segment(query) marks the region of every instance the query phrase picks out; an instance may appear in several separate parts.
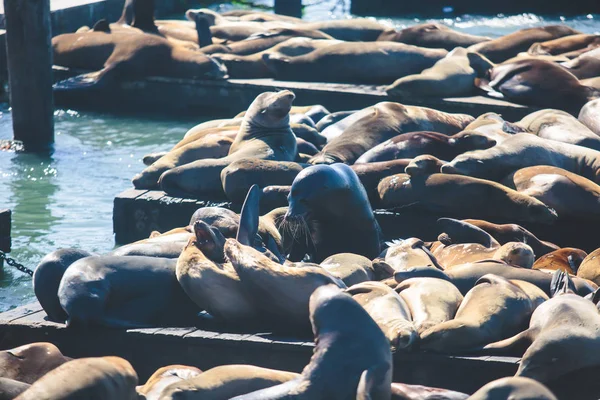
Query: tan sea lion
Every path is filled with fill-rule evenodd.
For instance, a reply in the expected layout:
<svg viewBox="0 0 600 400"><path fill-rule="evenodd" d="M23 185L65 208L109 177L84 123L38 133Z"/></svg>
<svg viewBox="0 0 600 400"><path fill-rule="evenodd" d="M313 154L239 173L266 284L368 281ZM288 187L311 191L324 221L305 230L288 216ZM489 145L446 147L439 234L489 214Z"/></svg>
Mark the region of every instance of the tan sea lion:
<svg viewBox="0 0 600 400"><path fill-rule="evenodd" d="M479 43L489 41L491 38L480 36L472 35L454 30L445 25L436 23L428 23L424 24L419 24L408 27L401 30L389 29L383 32L377 39L379 41L390 41L403 43L421 47L436 48L442 48L451 51L458 47L467 47Z"/></svg>
<svg viewBox="0 0 600 400"><path fill-rule="evenodd" d="M0 352L0 375L1 377L29 384L33 383L52 370L65 363L71 360L71 358L65 357L55 345L51 343L39 342L25 345Z"/></svg>
<svg viewBox="0 0 600 400"><path fill-rule="evenodd" d="M285 90L278 92L265 92L258 96L250 106L245 116L236 138L230 148L228 156L223 158L198 160L189 164L171 169L162 174L159 181L161 188L167 192L175 194L182 192L194 195L213 195L224 196L220 176L222 170L233 162L245 158L285 161L294 161L297 151L296 140L289 124L289 112L295 96L292 92Z"/></svg>
<svg viewBox="0 0 600 400"><path fill-rule="evenodd" d="M404 281L397 285L395 289L406 302L409 306L413 322L419 334L419 335L428 329L441 323L453 319L463 299L463 297L459 290L451 283L445 280L434 278L412 278Z"/></svg>
<svg viewBox="0 0 600 400"><path fill-rule="evenodd" d="M544 255L536 260L532 269L539 270L554 271L559 269L576 276L579 267L588 254L582 250L574 248L562 248Z"/></svg>
<svg viewBox="0 0 600 400"><path fill-rule="evenodd" d="M383 260L395 271L407 270L414 267L428 267L440 269L444 269L438 262L434 255L428 249L423 241L417 238L409 238L398 243L394 243L387 249Z"/></svg>
<svg viewBox="0 0 600 400"><path fill-rule="evenodd" d="M191 230L187 227L182 228L177 228L162 234L156 231L151 234L149 238L138 241L122 246L107 254L117 256L145 256L169 258L178 258L183 249L192 235Z"/></svg>
<svg viewBox="0 0 600 400"><path fill-rule="evenodd" d="M518 242L510 242L501 246L489 248L476 243L470 243L464 244L460 243L438 246L432 253L445 270L458 265L492 259L499 260L516 267L527 268L532 268L534 262L535 256L531 247L524 243Z"/></svg>
<svg viewBox="0 0 600 400"><path fill-rule="evenodd" d="M580 32L564 25L547 25L547 26L522 29L507 35L492 40L479 43L473 45L468 48L469 51L477 52L483 55L495 63L501 62L521 52L527 51L532 44L571 35L579 34Z"/></svg>
<svg viewBox="0 0 600 400"><path fill-rule="evenodd" d="M435 174L415 178L405 174L399 174L385 178L379 183L378 190L382 204L387 208L404 207L415 204L420 208L445 215L460 216L468 216L476 218L509 218L513 220L546 223L551 223L556 220L557 216L555 212L538 200L508 188L495 182L459 175Z"/></svg>
<svg viewBox="0 0 600 400"><path fill-rule="evenodd" d="M597 249L587 255L584 259L579 266L577 270L577 276L581 278L590 280L597 284L600 284L600 249Z"/></svg>
<svg viewBox="0 0 600 400"><path fill-rule="evenodd" d="M319 265L332 275L340 279L349 287L353 285L368 281L379 280L371 260L363 256L350 253L339 253L331 256L327 258Z"/></svg>
<svg viewBox="0 0 600 400"><path fill-rule="evenodd" d="M162 397L163 391L166 387L178 382L190 380L203 373L201 370L195 367L180 365L168 365L170 366L163 367L154 372L143 386L138 386L137 389L138 394L146 400L157 400Z"/></svg>
<svg viewBox="0 0 600 400"><path fill-rule="evenodd" d="M569 61L560 64L561 66L567 69L571 73L579 79L583 79L594 78L600 76L600 48L595 48L595 49L588 51Z"/></svg>
<svg viewBox="0 0 600 400"><path fill-rule="evenodd" d="M600 152L580 146L543 139L527 133L518 133L489 149L469 152L458 156L453 160L442 167L442 173L447 174L458 174L499 181L511 173L525 167L541 165L547 165L561 168L571 172L576 173L597 183L600 182Z"/></svg>
<svg viewBox="0 0 600 400"><path fill-rule="evenodd" d="M526 130L515 124L509 122L505 120L498 114L489 112L482 114L464 128L464 131L468 132L469 131L484 135L498 143L502 142L513 135L518 132L525 132Z"/></svg>
<svg viewBox="0 0 600 400"><path fill-rule="evenodd" d="M332 19L321 21L308 22L300 26L306 29L318 30L332 36L334 38L342 41L371 42L376 40L387 27L374 19L366 18L353 18L351 19Z"/></svg>
<svg viewBox="0 0 600 400"><path fill-rule="evenodd" d="M8 378L0 377L0 400L12 400L19 396L22 393L29 389L31 385L26 383L15 380Z"/></svg>
<svg viewBox="0 0 600 400"><path fill-rule="evenodd" d="M554 108L564 110L576 114L585 103L599 96L599 92L592 88L582 85L575 75L553 62L536 59L525 59L519 61L497 65L489 72L489 79L483 79L476 81L476 85L490 96L521 104L542 108Z"/></svg>
<svg viewBox="0 0 600 400"><path fill-rule="evenodd" d="M300 377L281 385L237 397L233 400L282 400L292 397L299 400L354 399L389 399L391 395L392 359L389 342L378 326L363 308L349 295L332 285L318 287L310 298L310 319L315 337L316 346L310 362L304 369Z"/></svg>
<svg viewBox="0 0 600 400"><path fill-rule="evenodd" d="M476 285L468 292L457 311L455 318L449 321L443 322L425 331L421 335L420 348L440 352L455 353L494 342L503 337L508 337L518 331L527 322L533 311L533 304L528 295L519 287L505 278L493 275L485 275L477 281Z"/></svg>
<svg viewBox="0 0 600 400"><path fill-rule="evenodd" d="M568 54L570 58L574 58L574 54L581 53L591 49L600 45L600 35L592 34L575 34L539 43L535 43L529 48L527 52L534 55L561 55Z"/></svg>
<svg viewBox="0 0 600 400"><path fill-rule="evenodd" d="M160 400L170 400L198 398L209 400L229 399L236 396L287 382L298 377L296 373L258 367L251 365L222 365L210 369L194 377L176 382L164 387L160 394Z"/></svg>
<svg viewBox="0 0 600 400"><path fill-rule="evenodd" d="M600 135L600 99L591 101L583 106L578 116L578 120L586 126L597 135Z"/></svg>
<svg viewBox="0 0 600 400"><path fill-rule="evenodd" d="M477 77L482 78L493 65L490 61L476 53L471 53L470 57L467 57L467 50L461 47L457 47L431 67L422 71L418 74L405 76L397 80L385 89L389 96L398 98L425 97L433 97L440 98L469 96L476 92L474 81Z"/></svg>
<svg viewBox="0 0 600 400"><path fill-rule="evenodd" d="M581 79L580 82L582 85L590 87L597 90L600 90L600 76L598 77L585 79Z"/></svg>
<svg viewBox="0 0 600 400"><path fill-rule="evenodd" d="M419 72L432 66L447 54L446 50L438 49L426 49L400 43L386 42L344 42L317 49L305 55L292 57L270 52L263 55L263 61L277 80L323 82L332 82L370 84L389 84L401 77ZM377 65L378 74L371 74L363 66L367 61L372 65ZM332 62L336 64L336 68L329 67Z"/></svg>
<svg viewBox="0 0 600 400"><path fill-rule="evenodd" d="M341 162L352 165L362 154L381 143L403 133L428 130L450 135L456 134L468 124L473 121L473 117L463 114L450 114L423 107L409 106L391 102L382 102L356 113L349 117L351 123L344 129L341 135L329 141L320 153L310 161L314 164L330 164L336 162Z"/></svg>
<svg viewBox="0 0 600 400"><path fill-rule="evenodd" d="M508 377L495 380L485 385L467 399L471 400L503 400L507 399L520 400L558 400L551 391L542 384L535 380L521 377Z"/></svg>
<svg viewBox="0 0 600 400"><path fill-rule="evenodd" d="M138 382L137 374L129 362L119 357L102 357L98 358L83 358L70 361L56 368L38 380L27 390L17 397L18 400L51 400L83 398L93 400L113 399L118 400L134 400L138 398L135 388Z"/></svg>

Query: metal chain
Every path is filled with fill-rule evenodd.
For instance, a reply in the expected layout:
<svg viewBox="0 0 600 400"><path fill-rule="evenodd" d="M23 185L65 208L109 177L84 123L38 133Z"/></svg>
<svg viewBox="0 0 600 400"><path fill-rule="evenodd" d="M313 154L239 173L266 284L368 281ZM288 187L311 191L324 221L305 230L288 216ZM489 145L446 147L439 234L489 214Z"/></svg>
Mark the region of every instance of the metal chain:
<svg viewBox="0 0 600 400"><path fill-rule="evenodd" d="M5 260L7 264L29 275L29 276L33 276L33 270L30 269L19 263L15 260L7 256L6 253L0 250L0 260Z"/></svg>

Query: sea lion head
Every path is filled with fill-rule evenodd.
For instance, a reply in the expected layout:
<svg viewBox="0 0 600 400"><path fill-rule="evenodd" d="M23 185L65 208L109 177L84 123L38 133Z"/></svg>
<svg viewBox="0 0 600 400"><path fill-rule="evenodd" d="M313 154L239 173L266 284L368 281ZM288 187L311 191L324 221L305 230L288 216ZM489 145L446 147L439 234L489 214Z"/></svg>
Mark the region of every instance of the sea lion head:
<svg viewBox="0 0 600 400"><path fill-rule="evenodd" d="M225 238L218 229L207 224L203 221L200 220L195 222L193 226L194 236L189 241L182 254L187 253L189 248L193 247L203 253L205 257L215 262L221 263L225 261L224 252Z"/></svg>
<svg viewBox="0 0 600 400"><path fill-rule="evenodd" d="M458 141L459 148L465 152L470 150L485 149L490 148L497 144L496 140L490 138L477 132L469 131L463 131L463 132L456 134L448 140L453 140Z"/></svg>
<svg viewBox="0 0 600 400"><path fill-rule="evenodd" d="M244 123L261 129L277 129L289 127L289 115L295 96L291 91L287 90L276 92L266 92L259 95L252 103L245 114L244 119Z"/></svg>
<svg viewBox="0 0 600 400"><path fill-rule="evenodd" d="M206 8L200 9L190 9L185 12L186 18L190 21L196 21L197 16L202 16L209 24L209 26L214 26L218 20L223 19L223 17L216 12Z"/></svg>
<svg viewBox="0 0 600 400"><path fill-rule="evenodd" d="M414 158L405 169L405 173L412 177L423 176L427 176L435 173L439 173L444 162L435 157L431 155L421 155Z"/></svg>
<svg viewBox="0 0 600 400"><path fill-rule="evenodd" d="M534 252L530 246L521 242L508 242L500 247L493 256L493 259L501 260L511 265L523 268L531 269L535 260Z"/></svg>

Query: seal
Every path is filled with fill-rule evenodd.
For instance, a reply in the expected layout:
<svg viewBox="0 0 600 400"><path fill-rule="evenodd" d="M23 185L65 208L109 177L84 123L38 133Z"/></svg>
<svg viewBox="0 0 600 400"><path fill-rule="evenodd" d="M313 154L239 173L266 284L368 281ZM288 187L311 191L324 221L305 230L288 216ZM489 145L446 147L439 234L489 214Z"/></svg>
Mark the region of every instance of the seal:
<svg viewBox="0 0 600 400"><path fill-rule="evenodd" d="M46 374L61 365L71 360L70 358L64 356L54 344L45 342L36 342L0 352L0 375L4 378L9 379L28 384L32 384Z"/></svg>
<svg viewBox="0 0 600 400"><path fill-rule="evenodd" d="M203 53L191 50L172 44L167 40L155 35L142 33L134 35L124 32L105 33L92 31L84 33L74 33L59 35L52 39L54 64L79 69L97 71L92 73L82 75L62 81L55 85L55 89L62 90L76 89L93 86L106 85L117 80L131 78L139 79L144 76L161 76L191 79L197 78L208 79L225 79L227 70L220 64Z"/></svg>
<svg viewBox="0 0 600 400"><path fill-rule="evenodd" d="M350 294L369 314L381 329L390 342L392 352L401 351L408 351L415 346L419 336L413 323L409 306L404 299L384 283L371 281L360 283L347 288L346 293Z"/></svg>
<svg viewBox="0 0 600 400"><path fill-rule="evenodd" d="M366 192L355 173L349 166L342 164L310 166L300 172L293 181L289 197L289 207L283 222L283 229L292 229L300 235L294 238L289 258L293 261L301 261L307 253L312 261L319 263L329 256L339 253L350 252L372 259L380 253L380 229L369 203Z"/></svg>
<svg viewBox="0 0 600 400"><path fill-rule="evenodd" d="M439 98L452 97L461 97L473 95L476 90L474 83L475 78L482 78L493 65L488 59L476 53L472 53L467 57L468 51L461 47L457 47L436 63L430 68L424 70L418 74L405 76L397 80L385 89L389 96L400 98L409 98L413 96L422 97L435 97Z"/></svg>
<svg viewBox="0 0 600 400"><path fill-rule="evenodd" d="M235 270L246 293L252 293L252 299L262 314L272 319L280 329L287 329L291 327L304 327L308 318L308 312L307 305L311 294L315 289L323 285L332 284L345 289L345 284L319 267L311 267L297 268L278 264L253 248L244 245L233 239L227 239L225 246L225 254Z"/></svg>
<svg viewBox="0 0 600 400"><path fill-rule="evenodd" d="M463 296L457 288L451 283L445 280L434 278L412 278L404 281L398 284L395 290L408 304L414 325L420 335L425 331L439 324L453 319L460 305L463 300Z"/></svg>
<svg viewBox="0 0 600 400"><path fill-rule="evenodd" d="M592 131L572 115L563 111L550 109L545 109L529 114L517 123L530 132L539 137L556 141L578 145L596 150L600 150L600 137Z"/></svg>
<svg viewBox="0 0 600 400"><path fill-rule="evenodd" d="M442 48L451 51L458 47L466 47L491 40L487 37L468 34L454 30L445 25L436 23L428 23L414 25L400 30L390 29L383 32L377 39L379 41L390 41L403 43L421 47L434 48Z"/></svg>
<svg viewBox="0 0 600 400"><path fill-rule="evenodd" d="M560 168L541 165L521 169L506 177L502 182L507 186L513 188L519 192L536 198L555 210L561 218L600 219L600 186L586 178Z"/></svg>
<svg viewBox="0 0 600 400"><path fill-rule="evenodd" d="M143 386L137 386L137 393L145 399L149 400L161 398L160 397L166 387L176 383L192 379L202 374L201 370L195 367L180 365L171 365L160 368L154 372Z"/></svg>
<svg viewBox="0 0 600 400"><path fill-rule="evenodd" d="M351 253L341 253L330 256L319 265L332 275L342 280L346 286L350 287L350 286L364 282L378 280L379 276L376 276L376 271L373 266L373 263L366 257Z"/></svg>
<svg viewBox="0 0 600 400"><path fill-rule="evenodd" d="M559 269L576 276L579 267L588 254L582 250L574 248L563 248L544 255L536 260L532 268L536 270L554 271Z"/></svg>
<svg viewBox="0 0 600 400"><path fill-rule="evenodd" d="M60 304L57 294L61 279L69 266L78 260L92 255L91 253L82 250L71 248L60 249L50 253L43 258L34 270L33 279L33 289L36 297L47 315L49 320L54 322L63 323L68 317Z"/></svg>
<svg viewBox="0 0 600 400"><path fill-rule="evenodd" d="M600 49L596 48L595 49L588 51L569 61L561 63L561 66L565 68L579 79L585 79L594 78L600 76Z"/></svg>
<svg viewBox="0 0 600 400"><path fill-rule="evenodd" d="M535 106L541 108L554 108L564 110L574 114L578 113L582 106L599 95L597 90L581 84L575 75L555 63L549 61L536 59L525 59L514 62L501 64L490 70L489 79L481 79L476 81L476 85L491 97L499 98L521 104ZM555 95L560 92L560 96Z"/></svg>
<svg viewBox="0 0 600 400"><path fill-rule="evenodd" d="M414 178L406 174L398 174L382 179L378 186L378 190L382 205L387 208L404 207L415 204L421 209L455 217L460 216L467 216L475 218L498 218L530 222L536 222L549 224L556 220L557 214L542 202L529 196L520 193L495 182L459 175L435 174L427 176Z"/></svg>
<svg viewBox="0 0 600 400"><path fill-rule="evenodd" d="M527 53L534 55L565 55L569 58L573 58L600 45L600 35L590 34L576 34L534 44L528 49Z"/></svg>
<svg viewBox="0 0 600 400"><path fill-rule="evenodd" d="M288 398L291 394L300 399L319 399L332 398L347 399L354 398L389 399L391 395L392 359L389 342L379 327L362 307L349 295L332 285L318 287L311 296L309 305L310 317L316 344L314 352L309 364L303 370L300 377L281 385L237 397L233 400L271 400ZM369 397L356 397L360 387L360 393ZM348 348L356 349L349 353Z"/></svg>
<svg viewBox="0 0 600 400"><path fill-rule="evenodd" d="M468 398L471 400L492 400L515 399L557 400L558 400L550 390L536 380L522 377L508 377L495 380L485 385Z"/></svg>
<svg viewBox="0 0 600 400"><path fill-rule="evenodd" d="M469 51L477 52L483 55L495 63L499 63L508 59L518 54L518 53L527 51L534 43L546 41L572 35L582 33L564 25L547 25L547 26L523 29L517 31L499 38L475 44L468 48Z"/></svg>
<svg viewBox="0 0 600 400"><path fill-rule="evenodd" d="M513 172L526 167L541 165L554 166L578 174L595 182L600 183L600 152L580 146L543 139L529 133L519 133L489 149L469 152L458 156L449 163L442 166L442 173L447 174L458 174L499 181Z"/></svg>
<svg viewBox="0 0 600 400"><path fill-rule="evenodd" d="M167 400L175 400L191 396L203 398L222 399L228 399L254 391L278 385L297 378L299 374L271 369L250 365L237 365L233 364L214 367L194 377L172 383L164 388L160 393L160 399Z"/></svg>
<svg viewBox="0 0 600 400"><path fill-rule="evenodd" d="M449 321L443 322L425 331L421 335L420 348L439 352L454 353L491 343L514 334L528 321L533 311L533 305L531 299L521 288L505 278L493 275L484 275L466 295L457 311L455 318Z"/></svg>
<svg viewBox="0 0 600 400"><path fill-rule="evenodd" d="M184 293L177 281L175 271L176 260L172 259L140 256L94 256L81 259L72 264L64 273L58 289L58 297L61 305L68 315L67 326L78 326L85 327L93 325L121 328L132 328L188 324L194 320L199 310Z"/></svg>
<svg viewBox="0 0 600 400"><path fill-rule="evenodd" d="M138 377L135 371L128 361L119 357L100 357L98 358L84 358L73 360L63 364L42 377L16 399L20 400L61 399L74 398L99 399L136 399L138 396L135 389L138 382Z"/></svg>
<svg viewBox="0 0 600 400"><path fill-rule="evenodd" d="M341 162L353 165L360 156L377 145L403 133L427 130L449 135L457 134L468 124L473 121L473 117L463 114L451 114L423 107L409 106L391 102L382 102L358 112L339 123L341 124L350 122L339 136L330 140L320 153L311 159L311 164L331 164L335 162Z"/></svg>
<svg viewBox="0 0 600 400"><path fill-rule="evenodd" d="M446 160L451 160L457 156L467 151L490 148L496 144L496 142L482 135L469 132L461 132L451 136L435 132L407 132L394 137L374 147L366 152L357 159L355 164L377 162L398 159L410 159L422 155L429 155Z"/></svg>
<svg viewBox="0 0 600 400"><path fill-rule="evenodd" d="M164 172L159 179L159 184L165 192L174 194L183 193L197 196L210 195L224 197L221 181L221 173L223 169L233 162L245 158L284 161L292 161L296 158L297 150L296 139L289 125L289 112L295 97L292 92L285 90L278 92L266 92L259 95L250 106L244 117L243 122L233 143L230 148L228 156L218 159L209 159L199 160Z"/></svg>
<svg viewBox="0 0 600 400"><path fill-rule="evenodd" d="M579 113L578 120L596 134L600 136L600 99L596 99L598 100L593 100L584 105Z"/></svg>
<svg viewBox="0 0 600 400"><path fill-rule="evenodd" d="M277 80L324 82L358 83L363 84L389 84L403 76L419 73L424 69L432 66L446 55L448 51L441 49L427 49L400 43L386 42L344 42L320 48L304 55L292 57L270 52L263 55L263 61ZM376 63L378 67L378 74L372 74L364 67L367 63ZM336 69L330 66L336 64Z"/></svg>

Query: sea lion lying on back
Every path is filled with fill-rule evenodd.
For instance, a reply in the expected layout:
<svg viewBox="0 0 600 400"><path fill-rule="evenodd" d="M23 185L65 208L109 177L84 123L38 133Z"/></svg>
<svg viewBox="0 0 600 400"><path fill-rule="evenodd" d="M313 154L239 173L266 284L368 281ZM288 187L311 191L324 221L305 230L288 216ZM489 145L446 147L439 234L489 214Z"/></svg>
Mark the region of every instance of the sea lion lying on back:
<svg viewBox="0 0 600 400"><path fill-rule="evenodd" d="M398 31L394 29L385 30L377 39L379 41L390 41L403 43L421 47L434 48L442 48L450 51L458 47L467 47L479 43L491 40L487 37L472 35L454 30L445 25L436 23L428 23L424 24L420 24L408 27Z"/></svg>

